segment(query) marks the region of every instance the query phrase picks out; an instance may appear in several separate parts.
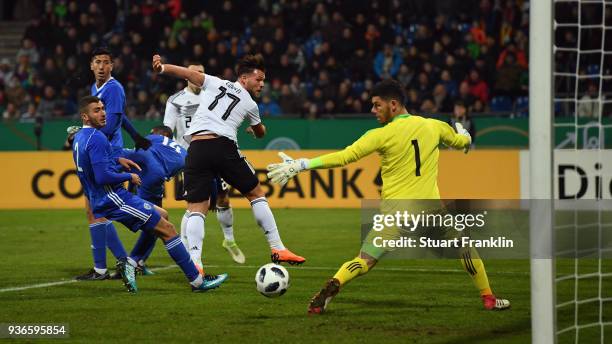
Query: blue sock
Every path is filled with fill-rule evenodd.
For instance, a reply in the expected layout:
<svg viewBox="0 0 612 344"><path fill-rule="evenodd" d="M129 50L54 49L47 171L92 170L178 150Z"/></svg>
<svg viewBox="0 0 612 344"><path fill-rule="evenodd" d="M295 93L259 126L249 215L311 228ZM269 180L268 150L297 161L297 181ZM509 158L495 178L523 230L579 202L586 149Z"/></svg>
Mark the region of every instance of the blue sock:
<svg viewBox="0 0 612 344"><path fill-rule="evenodd" d="M102 223L98 222L89 225L90 234L91 238L91 245L93 258L94 262L94 266L99 269L106 269L106 230L105 232L106 223Z"/></svg>
<svg viewBox="0 0 612 344"><path fill-rule="evenodd" d="M168 252L171 257L182 270L187 278L190 282L194 281L200 274L192 261L190 256L185 247L182 243L179 234L164 243L166 248Z"/></svg>
<svg viewBox="0 0 612 344"><path fill-rule="evenodd" d="M111 221L108 221L106 228L106 243L108 247L111 251L117 260L121 260L127 258L127 253L123 245L118 236L116 229Z"/></svg>
<svg viewBox="0 0 612 344"><path fill-rule="evenodd" d="M151 253L155 245L156 237L153 233L145 230L141 230L140 235L131 252L129 256L137 262L141 260L145 261Z"/></svg>

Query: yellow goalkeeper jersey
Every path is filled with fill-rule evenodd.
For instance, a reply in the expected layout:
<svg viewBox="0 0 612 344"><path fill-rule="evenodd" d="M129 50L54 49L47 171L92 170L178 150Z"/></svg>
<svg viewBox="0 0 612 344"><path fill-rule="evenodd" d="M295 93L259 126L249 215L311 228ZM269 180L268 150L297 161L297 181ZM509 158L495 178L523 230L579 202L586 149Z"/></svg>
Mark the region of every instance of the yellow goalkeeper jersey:
<svg viewBox="0 0 612 344"><path fill-rule="evenodd" d="M329 168L344 166L374 152L378 153L382 159L381 173L383 182L381 199L440 199L437 182L439 151L438 147L440 143L459 149L469 146L469 140L466 136L457 134L451 126L442 121L406 114L396 116L391 122L382 127L370 130L351 145L340 151L320 156L311 160L310 169Z"/></svg>

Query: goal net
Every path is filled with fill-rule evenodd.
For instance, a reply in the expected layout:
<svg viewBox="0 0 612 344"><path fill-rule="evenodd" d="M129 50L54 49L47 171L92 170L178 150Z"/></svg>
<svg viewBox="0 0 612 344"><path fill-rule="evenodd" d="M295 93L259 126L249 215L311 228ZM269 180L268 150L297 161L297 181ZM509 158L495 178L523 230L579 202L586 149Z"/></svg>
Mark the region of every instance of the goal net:
<svg viewBox="0 0 612 344"><path fill-rule="evenodd" d="M534 343L612 343L612 224L612 0L555 0L551 1L531 1L531 33L531 55L530 78L544 79L530 83L530 100L537 104L530 104L530 142L530 148L531 198L553 200L550 207L531 208L531 238L549 238L550 247L546 246L544 240L532 242L532 249L538 250L540 259L532 259L532 319ZM542 133L547 140L543 147L533 148L534 144L543 143L536 137ZM542 257L542 252L547 252L551 257Z"/></svg>

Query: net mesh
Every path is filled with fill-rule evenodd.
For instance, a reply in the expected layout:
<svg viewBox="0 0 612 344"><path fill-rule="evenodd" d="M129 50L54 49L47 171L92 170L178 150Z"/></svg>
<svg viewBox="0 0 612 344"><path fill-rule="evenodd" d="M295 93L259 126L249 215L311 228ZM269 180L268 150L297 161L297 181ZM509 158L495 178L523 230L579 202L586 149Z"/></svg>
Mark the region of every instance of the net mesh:
<svg viewBox="0 0 612 344"><path fill-rule="evenodd" d="M556 268L556 296L557 342L562 343L612 343L612 264L610 259L612 251L608 240L612 227L611 205L612 191L612 115L612 0L554 0L553 73L555 161L556 198L564 199L564 206L558 206L555 212Z"/></svg>

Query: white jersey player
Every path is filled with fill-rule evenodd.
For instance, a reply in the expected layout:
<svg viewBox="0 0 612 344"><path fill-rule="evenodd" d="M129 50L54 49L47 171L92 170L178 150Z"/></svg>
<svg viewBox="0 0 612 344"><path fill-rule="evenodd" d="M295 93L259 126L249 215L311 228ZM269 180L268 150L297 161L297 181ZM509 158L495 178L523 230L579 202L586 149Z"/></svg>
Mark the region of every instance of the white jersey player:
<svg viewBox="0 0 612 344"><path fill-rule="evenodd" d="M250 127L246 130L258 137L263 137L267 131L261 122L257 105L253 98L259 96L264 86L265 72L262 55L247 55L238 62L236 69L238 80L234 82L222 79L180 66L162 63L160 55L155 55L152 62L153 68L156 72L186 79L195 85L201 85L200 104L191 121L190 126L184 137L190 144L185 165L185 198L188 203L189 215L185 218L187 234L200 244L191 251L194 261L201 261L201 244L203 240L205 218L208 211L212 180L218 176L242 193L250 202L256 221L262 229L271 249L272 262L287 262L291 264L299 264L306 262L304 258L293 253L283 245L273 215L255 172L238 150L237 139L237 131L243 121L248 120Z"/></svg>
<svg viewBox="0 0 612 344"><path fill-rule="evenodd" d="M200 103L200 99L201 87L200 87L188 81L188 86L167 99L163 123L177 133L175 141L186 149L190 145L182 138L190 127L193 117ZM222 245L229 253L234 261L240 264L245 264L245 257L234 239L233 224L233 210L231 207L229 197L229 186L221 179L217 177L212 187L216 189L217 194L216 201L217 218L222 228L224 235L224 239ZM181 224L181 238L188 249L192 247L198 247L202 245L196 245L188 246L190 237L185 227L190 211L186 211ZM182 199L184 191L183 187L184 175L182 174L175 176L175 193L178 199ZM188 65L188 69L204 73L204 69L202 65ZM201 266L201 262L197 261L195 262Z"/></svg>

